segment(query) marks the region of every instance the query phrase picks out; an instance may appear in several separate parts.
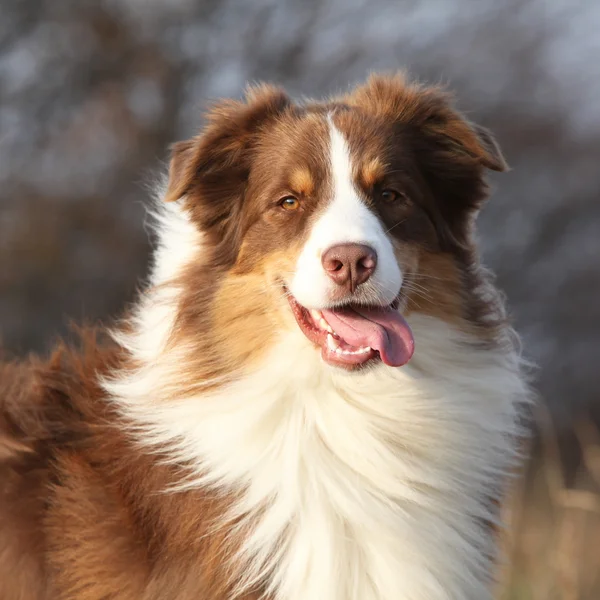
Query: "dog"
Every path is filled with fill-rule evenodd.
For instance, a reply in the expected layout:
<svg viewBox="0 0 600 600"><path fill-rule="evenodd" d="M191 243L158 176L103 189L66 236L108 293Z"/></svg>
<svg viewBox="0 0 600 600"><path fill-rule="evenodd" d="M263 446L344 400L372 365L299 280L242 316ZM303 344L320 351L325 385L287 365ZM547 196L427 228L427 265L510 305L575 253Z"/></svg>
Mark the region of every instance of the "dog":
<svg viewBox="0 0 600 600"><path fill-rule="evenodd" d="M322 102L294 102L282 89L268 85L251 86L242 101L224 100L212 105L200 135L175 145L155 215L157 240L150 280L128 315L108 331L83 330L79 347L61 345L50 358L4 364L0 373L0 597L5 600L261 600L480 600L491 598L498 558L500 507L511 470L518 464L523 412L530 395L516 338L490 274L480 265L475 239L475 218L487 197L486 170L505 171L507 165L491 133L461 116L446 90L413 82L402 74L376 75L347 93Z"/></svg>

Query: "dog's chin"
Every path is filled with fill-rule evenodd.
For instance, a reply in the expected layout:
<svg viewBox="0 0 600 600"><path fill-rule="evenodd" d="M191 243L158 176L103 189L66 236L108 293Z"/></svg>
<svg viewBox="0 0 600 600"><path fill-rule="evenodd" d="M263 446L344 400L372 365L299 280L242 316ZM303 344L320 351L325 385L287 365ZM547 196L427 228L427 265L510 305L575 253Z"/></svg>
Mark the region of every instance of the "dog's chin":
<svg viewBox="0 0 600 600"><path fill-rule="evenodd" d="M384 306L363 306L351 302L322 310L308 309L300 304L288 289L283 289L298 326L307 339L320 349L323 361L330 365L348 370L355 370L379 362L395 367L404 366L411 358L414 351L414 340L410 328L398 309L398 300Z"/></svg>

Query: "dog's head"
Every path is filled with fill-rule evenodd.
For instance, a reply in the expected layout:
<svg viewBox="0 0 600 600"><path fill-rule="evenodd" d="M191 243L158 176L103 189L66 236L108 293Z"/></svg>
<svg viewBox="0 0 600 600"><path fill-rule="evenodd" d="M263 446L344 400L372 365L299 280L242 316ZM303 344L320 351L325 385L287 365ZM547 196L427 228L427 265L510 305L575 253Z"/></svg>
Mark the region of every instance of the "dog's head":
<svg viewBox="0 0 600 600"><path fill-rule="evenodd" d="M379 360L396 367L410 360L416 342L404 317L414 310L456 323L476 318L471 276L476 261L472 236L474 217L486 196L484 169L504 170L506 166L496 143L486 130L468 122L452 107L449 96L439 89L410 84L401 76L376 76L347 95L322 103L295 104L282 90L267 85L250 89L244 102L226 101L214 105L202 135L174 146L166 200L178 202L202 236L202 249L178 277L181 293L175 341L196 348L193 354L211 363L213 373L227 365L245 363L265 351L281 331L299 327L327 363L351 369Z"/></svg>

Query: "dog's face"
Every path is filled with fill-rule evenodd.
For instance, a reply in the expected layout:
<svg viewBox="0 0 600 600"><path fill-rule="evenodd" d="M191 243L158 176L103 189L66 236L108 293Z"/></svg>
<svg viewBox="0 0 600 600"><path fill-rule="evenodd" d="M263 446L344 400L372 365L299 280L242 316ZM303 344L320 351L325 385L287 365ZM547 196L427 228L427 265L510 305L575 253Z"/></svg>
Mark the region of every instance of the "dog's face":
<svg viewBox="0 0 600 600"><path fill-rule="evenodd" d="M166 200L180 200L204 238L202 253L179 280L183 289L179 330L188 343L196 335L204 356L210 343L213 365L248 360L268 348L280 329L299 327L327 363L351 369L379 360L391 366L401 366L411 358L415 341L403 315L416 310L451 321L467 320L470 306L468 274L474 251L471 232L474 215L485 197L484 167L503 171L505 164L489 132L466 122L451 106L443 92L408 84L398 77L374 77L347 96L326 103L295 105L282 91L266 86L250 91L245 102L222 102L212 110L206 130L198 138L175 145Z"/></svg>

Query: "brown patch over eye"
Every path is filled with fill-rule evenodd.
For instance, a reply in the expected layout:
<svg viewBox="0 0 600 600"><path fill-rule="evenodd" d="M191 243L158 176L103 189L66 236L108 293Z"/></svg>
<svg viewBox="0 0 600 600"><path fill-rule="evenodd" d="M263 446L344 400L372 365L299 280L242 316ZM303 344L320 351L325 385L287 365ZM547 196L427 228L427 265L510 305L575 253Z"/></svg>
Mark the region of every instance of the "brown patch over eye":
<svg viewBox="0 0 600 600"><path fill-rule="evenodd" d="M361 179L366 188L371 188L384 176L384 165L377 157L368 161L363 167L361 173Z"/></svg>
<svg viewBox="0 0 600 600"><path fill-rule="evenodd" d="M287 211L297 211L300 207L300 201L293 196L286 196L279 201L279 206Z"/></svg>
<svg viewBox="0 0 600 600"><path fill-rule="evenodd" d="M298 168L291 173L290 180L290 187L295 191L303 195L308 196L312 194L315 186L313 178L310 172L307 168Z"/></svg>

